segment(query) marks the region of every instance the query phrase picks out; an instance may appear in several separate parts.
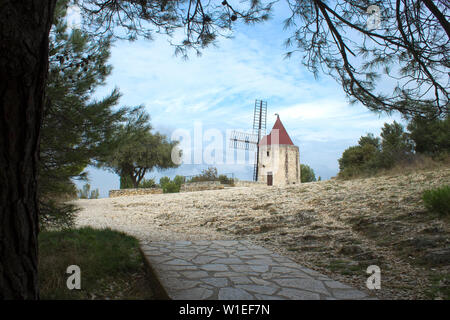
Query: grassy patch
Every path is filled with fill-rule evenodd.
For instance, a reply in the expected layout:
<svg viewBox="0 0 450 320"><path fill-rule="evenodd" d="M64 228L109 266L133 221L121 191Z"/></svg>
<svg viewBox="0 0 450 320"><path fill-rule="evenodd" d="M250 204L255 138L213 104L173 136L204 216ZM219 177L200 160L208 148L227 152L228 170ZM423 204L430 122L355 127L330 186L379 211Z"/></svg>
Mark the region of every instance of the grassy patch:
<svg viewBox="0 0 450 320"><path fill-rule="evenodd" d="M362 268L359 264L353 264L349 261L342 260L338 259L335 259L331 261L328 267L331 271L336 272L338 272L344 275L352 275L357 274L361 272Z"/></svg>
<svg viewBox="0 0 450 320"><path fill-rule="evenodd" d="M436 213L442 216L450 216L450 185L444 185L442 187L425 191L423 194L422 198L424 202L426 208L431 212Z"/></svg>
<svg viewBox="0 0 450 320"><path fill-rule="evenodd" d="M153 296L146 277L143 260L140 254L138 240L123 233L108 229L98 230L90 228L83 228L79 229L70 229L59 231L49 231L41 232L39 236L39 280L41 299L151 299ZM80 267L81 273L81 289L69 290L66 285L67 278L71 275L66 273L67 267L71 265L76 265Z"/></svg>
<svg viewBox="0 0 450 320"><path fill-rule="evenodd" d="M445 300L450 300L450 275L446 274L438 274L436 275L432 275L430 278L431 286L427 292L427 294L428 298L433 299L439 298Z"/></svg>

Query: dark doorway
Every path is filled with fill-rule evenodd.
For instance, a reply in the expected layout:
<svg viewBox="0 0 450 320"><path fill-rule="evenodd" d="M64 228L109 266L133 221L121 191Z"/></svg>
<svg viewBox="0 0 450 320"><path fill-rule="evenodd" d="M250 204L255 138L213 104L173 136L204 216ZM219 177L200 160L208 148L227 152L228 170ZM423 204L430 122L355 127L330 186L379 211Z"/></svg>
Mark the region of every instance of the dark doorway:
<svg viewBox="0 0 450 320"><path fill-rule="evenodd" d="M273 176L271 172L270 171L267 175L267 184L268 186L272 186L273 184Z"/></svg>

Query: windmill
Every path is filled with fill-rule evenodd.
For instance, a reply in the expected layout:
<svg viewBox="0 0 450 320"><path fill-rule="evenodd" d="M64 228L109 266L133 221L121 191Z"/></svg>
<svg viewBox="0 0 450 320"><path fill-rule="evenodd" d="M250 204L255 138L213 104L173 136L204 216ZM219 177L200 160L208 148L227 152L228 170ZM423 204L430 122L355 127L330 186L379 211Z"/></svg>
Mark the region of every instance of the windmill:
<svg viewBox="0 0 450 320"><path fill-rule="evenodd" d="M256 161L254 165L253 176L253 180L258 181L259 150L259 143L263 133L264 135L266 130L267 110L267 102L260 100L255 100L254 114L253 125L253 129L252 133L242 132L238 131L234 131L231 133L230 144L230 148L238 149L251 150L256 150Z"/></svg>

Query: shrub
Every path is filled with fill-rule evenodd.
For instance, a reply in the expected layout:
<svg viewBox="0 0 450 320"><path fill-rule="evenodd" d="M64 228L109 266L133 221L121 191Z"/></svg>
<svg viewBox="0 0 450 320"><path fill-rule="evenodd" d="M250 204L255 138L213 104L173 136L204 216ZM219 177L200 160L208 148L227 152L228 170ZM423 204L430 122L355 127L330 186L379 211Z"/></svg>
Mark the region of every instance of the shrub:
<svg viewBox="0 0 450 320"><path fill-rule="evenodd" d="M301 169L301 182L304 183L308 182L312 182L316 181L316 179L314 171L310 166L303 164L300 165Z"/></svg>
<svg viewBox="0 0 450 320"><path fill-rule="evenodd" d="M227 184L232 185L234 184L234 180L233 178L229 178L225 175L221 174L223 175L219 175L218 180L219 180L221 184Z"/></svg>
<svg viewBox="0 0 450 320"><path fill-rule="evenodd" d="M444 186L434 189L424 191L422 198L424 202L426 208L431 212L433 212L443 216L447 216L450 215L450 185L444 185Z"/></svg>
<svg viewBox="0 0 450 320"><path fill-rule="evenodd" d="M149 178L151 179L143 179L139 185L139 188L154 188L156 187L156 183L154 178Z"/></svg>
<svg viewBox="0 0 450 320"><path fill-rule="evenodd" d="M163 186L169 182L170 182L170 178L166 176L165 177L161 177L159 183L160 187L163 188Z"/></svg>
<svg viewBox="0 0 450 320"><path fill-rule="evenodd" d="M202 173L191 178L189 182L193 182L210 181L216 181L220 178L218 178L218 173L217 168L213 167L210 167L207 169L202 170Z"/></svg>
<svg viewBox="0 0 450 320"><path fill-rule="evenodd" d="M180 191L181 186L184 181L184 177L183 176L179 176L177 175L173 180L173 181L168 177L162 177L160 180L160 185L163 191L163 193L175 193Z"/></svg>
<svg viewBox="0 0 450 320"><path fill-rule="evenodd" d="M80 199L98 199L99 195L99 190L97 189L91 191L90 188L90 184L87 184L87 183L82 187L83 188L78 190L78 194Z"/></svg>
<svg viewBox="0 0 450 320"><path fill-rule="evenodd" d="M39 220L40 230L58 229L66 229L74 227L74 221L76 214L80 209L74 205L48 199L48 200L39 202L40 209Z"/></svg>
<svg viewBox="0 0 450 320"><path fill-rule="evenodd" d="M162 186L163 192L164 193L176 193L180 191L180 185L173 181L170 181L166 183Z"/></svg>

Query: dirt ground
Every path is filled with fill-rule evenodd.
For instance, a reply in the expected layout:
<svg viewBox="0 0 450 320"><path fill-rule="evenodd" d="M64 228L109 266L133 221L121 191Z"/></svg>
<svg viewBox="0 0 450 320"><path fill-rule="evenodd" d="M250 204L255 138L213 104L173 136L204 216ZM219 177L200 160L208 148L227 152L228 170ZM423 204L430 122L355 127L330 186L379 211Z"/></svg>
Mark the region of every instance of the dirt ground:
<svg viewBox="0 0 450 320"><path fill-rule="evenodd" d="M234 187L221 190L123 197L75 201L82 209L75 220L78 226L108 227L126 232L137 237L144 242L163 240L230 239L247 239L289 257L299 263L366 291L367 268L370 264L381 267L381 290L375 291L378 297L384 299L450 299L450 236L449 219L430 214L424 207L421 197L424 190L450 183L450 168L411 174L344 181L330 180L280 188L263 186L247 187Z"/></svg>

